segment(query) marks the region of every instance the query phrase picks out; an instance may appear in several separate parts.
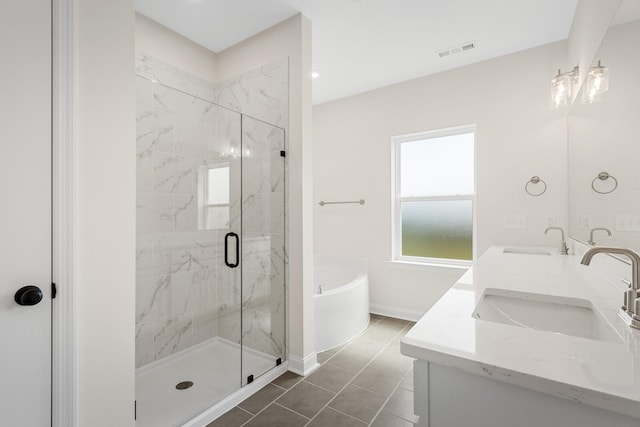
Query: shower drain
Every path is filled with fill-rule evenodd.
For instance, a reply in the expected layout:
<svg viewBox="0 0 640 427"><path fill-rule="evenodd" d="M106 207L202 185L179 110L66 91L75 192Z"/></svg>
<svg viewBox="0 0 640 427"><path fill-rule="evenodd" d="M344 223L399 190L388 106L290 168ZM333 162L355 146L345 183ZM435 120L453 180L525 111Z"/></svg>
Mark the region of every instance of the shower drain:
<svg viewBox="0 0 640 427"><path fill-rule="evenodd" d="M184 381L179 383L174 387L179 390L184 390L188 389L193 386L194 383L191 381Z"/></svg>

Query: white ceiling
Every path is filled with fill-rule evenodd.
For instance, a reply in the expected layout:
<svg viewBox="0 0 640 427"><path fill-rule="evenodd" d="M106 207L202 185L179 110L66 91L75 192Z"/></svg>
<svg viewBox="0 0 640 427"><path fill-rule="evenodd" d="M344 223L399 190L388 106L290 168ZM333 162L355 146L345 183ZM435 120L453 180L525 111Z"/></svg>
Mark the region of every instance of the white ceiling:
<svg viewBox="0 0 640 427"><path fill-rule="evenodd" d="M220 51L300 12L312 21L313 67L320 75L313 83L313 99L316 104L473 63L567 38L578 0L303 0L136 0L136 9L141 13L215 52ZM438 51L470 41L476 42L475 49L444 58L437 56Z"/></svg>

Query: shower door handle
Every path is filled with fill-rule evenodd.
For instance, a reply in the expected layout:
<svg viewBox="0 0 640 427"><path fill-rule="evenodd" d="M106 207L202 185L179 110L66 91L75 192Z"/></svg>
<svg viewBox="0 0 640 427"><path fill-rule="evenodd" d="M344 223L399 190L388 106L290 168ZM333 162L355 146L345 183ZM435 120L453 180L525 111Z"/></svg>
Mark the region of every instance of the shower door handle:
<svg viewBox="0 0 640 427"><path fill-rule="evenodd" d="M230 268L234 268L238 267L239 263L239 235L233 232L225 234L224 249L225 265ZM229 263L229 257L228 242L230 237L233 237L235 240L235 263Z"/></svg>

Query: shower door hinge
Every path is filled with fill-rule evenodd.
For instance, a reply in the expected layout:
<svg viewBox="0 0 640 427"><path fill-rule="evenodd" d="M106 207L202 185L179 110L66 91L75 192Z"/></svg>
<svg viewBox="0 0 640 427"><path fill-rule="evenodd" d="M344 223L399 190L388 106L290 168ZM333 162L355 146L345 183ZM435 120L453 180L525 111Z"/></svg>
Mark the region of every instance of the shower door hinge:
<svg viewBox="0 0 640 427"><path fill-rule="evenodd" d="M283 150L281 150L280 153L281 157L286 157L286 152Z"/></svg>
<svg viewBox="0 0 640 427"><path fill-rule="evenodd" d="M253 382L254 381L254 377L253 375L249 375L247 378L247 382L248 384Z"/></svg>
<svg viewBox="0 0 640 427"><path fill-rule="evenodd" d="M52 282L51 285L51 298L54 299L56 298L57 293L57 289L56 284Z"/></svg>
<svg viewBox="0 0 640 427"><path fill-rule="evenodd" d="M281 365L282 361L282 359L281 358L277 358L276 362L276 366L277 366Z"/></svg>
<svg viewBox="0 0 640 427"><path fill-rule="evenodd" d="M137 420L137 400L134 400L134 421Z"/></svg>

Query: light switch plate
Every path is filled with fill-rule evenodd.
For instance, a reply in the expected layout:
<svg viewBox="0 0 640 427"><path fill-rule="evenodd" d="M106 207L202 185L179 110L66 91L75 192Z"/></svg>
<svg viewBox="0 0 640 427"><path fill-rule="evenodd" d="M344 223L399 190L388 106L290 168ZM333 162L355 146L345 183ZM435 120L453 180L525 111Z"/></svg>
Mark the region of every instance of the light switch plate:
<svg viewBox="0 0 640 427"><path fill-rule="evenodd" d="M581 215L580 218L580 228L584 230L592 229L593 225L593 217L590 215Z"/></svg>
<svg viewBox="0 0 640 427"><path fill-rule="evenodd" d="M616 231L640 231L640 215L629 215L621 214L616 216Z"/></svg>
<svg viewBox="0 0 640 427"><path fill-rule="evenodd" d="M527 223L525 215L504 215L504 228L511 229L522 229L527 228Z"/></svg>
<svg viewBox="0 0 640 427"><path fill-rule="evenodd" d="M545 227L550 227L555 225L557 221L557 219L555 215L545 215L544 217L544 221Z"/></svg>

